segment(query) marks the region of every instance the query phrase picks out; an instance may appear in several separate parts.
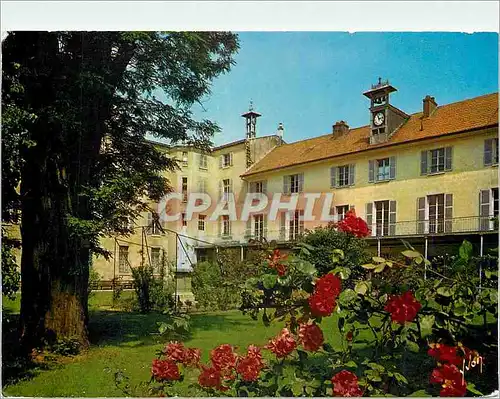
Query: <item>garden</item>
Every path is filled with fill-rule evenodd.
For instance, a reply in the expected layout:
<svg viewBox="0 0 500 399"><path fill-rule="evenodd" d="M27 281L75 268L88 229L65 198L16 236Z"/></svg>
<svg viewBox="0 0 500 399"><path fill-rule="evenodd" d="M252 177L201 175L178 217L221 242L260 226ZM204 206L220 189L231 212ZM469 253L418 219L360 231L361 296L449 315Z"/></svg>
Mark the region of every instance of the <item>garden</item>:
<svg viewBox="0 0 500 399"><path fill-rule="evenodd" d="M473 255L472 245L465 240L446 266L438 261L427 260L409 244L399 256L381 257L368 255L365 238L369 232L365 222L351 211L342 222L306 233L303 239L288 249L277 249L274 243L259 242L244 262L223 251L217 261L197 264L191 281L196 303L175 312L169 287L150 278L147 268L135 273L136 291L95 292L90 295L90 348L82 350L68 341L56 342L33 353L29 361L5 357L5 348L13 347L9 331L14 328L19 310L19 297L4 298L3 337L4 356L3 365L4 394L11 396L76 396L80 397L127 396L415 396L483 396L498 390L498 271L497 252L478 257Z"/></svg>

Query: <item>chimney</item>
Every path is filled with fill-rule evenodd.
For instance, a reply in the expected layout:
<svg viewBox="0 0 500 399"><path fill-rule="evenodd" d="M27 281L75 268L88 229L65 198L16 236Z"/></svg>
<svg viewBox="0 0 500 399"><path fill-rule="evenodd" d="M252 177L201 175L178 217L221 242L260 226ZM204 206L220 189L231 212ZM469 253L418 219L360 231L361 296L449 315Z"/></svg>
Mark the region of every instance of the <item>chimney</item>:
<svg viewBox="0 0 500 399"><path fill-rule="evenodd" d="M279 138L279 145L281 145L283 143L284 129L283 123L280 122L278 126L277 131L276 133Z"/></svg>
<svg viewBox="0 0 500 399"><path fill-rule="evenodd" d="M427 118L428 117L434 112L437 107L437 104L434 97L427 95L423 100L423 117Z"/></svg>
<svg viewBox="0 0 500 399"><path fill-rule="evenodd" d="M349 130L349 127L345 121L338 121L340 122L336 122L334 126L333 124L333 130L332 132L335 137L341 136L347 134Z"/></svg>

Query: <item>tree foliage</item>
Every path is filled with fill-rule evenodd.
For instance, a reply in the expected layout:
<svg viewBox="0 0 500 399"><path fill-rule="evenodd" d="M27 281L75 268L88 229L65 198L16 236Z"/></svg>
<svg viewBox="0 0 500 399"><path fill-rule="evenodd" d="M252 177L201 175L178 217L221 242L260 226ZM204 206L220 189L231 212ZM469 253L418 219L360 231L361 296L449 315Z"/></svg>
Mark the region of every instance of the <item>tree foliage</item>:
<svg viewBox="0 0 500 399"><path fill-rule="evenodd" d="M2 150L10 155L2 158L2 178L7 177L8 184L3 187L2 199L7 198L7 210L20 207L22 213L21 230L23 247L21 316L23 337L32 345L49 330L58 335L78 335L86 341L88 267L91 254L111 255L98 244L103 235L130 233L129 220L147 208L148 199L157 200L170 189L162 171L176 169L176 160L146 140L146 136L162 139L170 145L182 143L205 147L218 128L212 121L195 119L191 107L209 94L212 80L229 70L238 47L237 37L233 33L220 32L12 32L3 41L2 105L7 119L2 140Z"/></svg>

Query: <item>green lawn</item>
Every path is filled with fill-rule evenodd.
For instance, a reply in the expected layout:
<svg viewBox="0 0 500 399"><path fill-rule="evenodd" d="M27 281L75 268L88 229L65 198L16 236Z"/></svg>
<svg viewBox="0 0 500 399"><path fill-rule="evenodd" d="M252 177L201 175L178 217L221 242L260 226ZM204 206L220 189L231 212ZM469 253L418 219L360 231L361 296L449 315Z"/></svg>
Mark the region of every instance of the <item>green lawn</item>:
<svg viewBox="0 0 500 399"><path fill-rule="evenodd" d="M164 341L157 333L157 324L164 316L157 314L145 315L111 310L111 293L98 293L91 299L91 317L90 330L92 345L88 352L69 360L53 369L40 371L34 377L5 388L3 393L10 396L37 396L52 397L56 396L83 397L124 396L123 392L116 388L114 382L114 372L120 369L130 378L131 386L149 380L151 362L157 350L163 347ZM263 345L283 327L277 322L268 327L236 311L215 313L195 314L191 316L191 337L184 342L189 346L202 348L203 361L208 361L208 352L218 344L227 343L240 347L243 352L249 344ZM335 317L326 318L322 325L328 342L335 346L339 346L339 340ZM179 387L183 396L195 395L204 396L201 392L190 391L187 386L196 376L192 375ZM19 310L18 302L4 301L4 307L14 312Z"/></svg>

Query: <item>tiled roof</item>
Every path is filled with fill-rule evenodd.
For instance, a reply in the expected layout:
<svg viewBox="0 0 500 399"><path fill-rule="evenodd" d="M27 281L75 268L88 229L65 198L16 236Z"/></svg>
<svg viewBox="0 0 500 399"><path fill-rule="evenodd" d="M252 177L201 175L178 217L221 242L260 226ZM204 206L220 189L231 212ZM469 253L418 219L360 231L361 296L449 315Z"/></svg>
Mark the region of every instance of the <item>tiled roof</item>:
<svg viewBox="0 0 500 399"><path fill-rule="evenodd" d="M274 149L261 160L244 173L243 177L275 169L288 167L349 154L370 149L378 148L456 133L492 126L498 125L498 93L494 93L475 98L440 106L427 118L423 118L423 112L412 114L408 120L395 132L386 143L369 145L370 126L366 126L350 129L348 133L339 137L335 137L331 134L279 146Z"/></svg>

